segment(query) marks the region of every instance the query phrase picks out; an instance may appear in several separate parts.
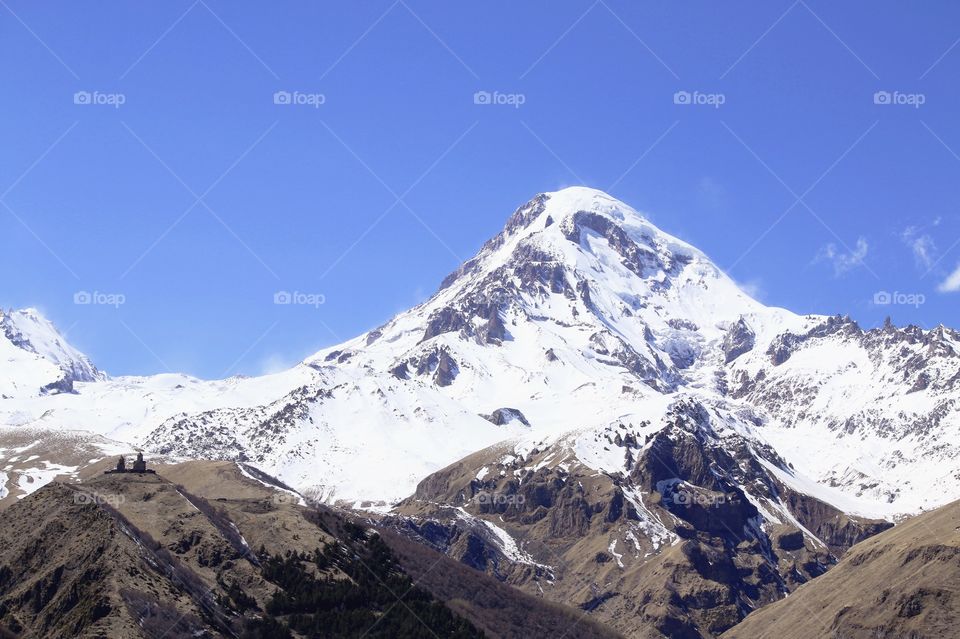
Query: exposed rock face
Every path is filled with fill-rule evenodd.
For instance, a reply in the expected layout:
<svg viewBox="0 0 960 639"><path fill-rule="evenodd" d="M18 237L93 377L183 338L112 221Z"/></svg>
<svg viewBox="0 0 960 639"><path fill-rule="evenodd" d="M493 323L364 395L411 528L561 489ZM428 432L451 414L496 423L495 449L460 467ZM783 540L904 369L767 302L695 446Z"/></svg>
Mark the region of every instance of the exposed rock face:
<svg viewBox="0 0 960 639"><path fill-rule="evenodd" d="M781 487L780 490L790 510L803 525L827 545L834 554L841 556L852 546L892 527L892 522L848 516L838 509L806 495Z"/></svg>
<svg viewBox="0 0 960 639"><path fill-rule="evenodd" d="M456 363L450 355L449 350L444 348L438 348L430 351L421 357L416 364L416 371L417 375L430 375L433 382L439 386L447 386L451 384L456 377L459 371Z"/></svg>
<svg viewBox="0 0 960 639"><path fill-rule="evenodd" d="M507 336L506 328L501 318L498 310L492 306L486 323L481 331L481 339L488 344L501 344Z"/></svg>
<svg viewBox="0 0 960 639"><path fill-rule="evenodd" d="M434 382L439 386L447 386L451 384L458 374L459 370L456 363L450 355L448 351L443 350L439 352L438 359L434 375Z"/></svg>
<svg viewBox="0 0 960 639"><path fill-rule="evenodd" d="M755 333L749 326L742 317L730 328L726 335L722 346L724 357L724 363L730 363L741 355L752 350L755 344Z"/></svg>
<svg viewBox="0 0 960 639"><path fill-rule="evenodd" d="M502 246L508 238L527 226L534 220L542 214L545 209L549 197L545 194L541 194L519 208L512 214L504 228L499 234L485 243L477 256L466 262L455 271L446 277L441 284L440 289L443 290L462 278L476 273L482 261L481 256L496 250Z"/></svg>
<svg viewBox="0 0 960 639"><path fill-rule="evenodd" d="M68 375L58 380L42 386L41 389L41 394L75 393L74 380Z"/></svg>
<svg viewBox="0 0 960 639"><path fill-rule="evenodd" d="M748 612L780 599L800 585L823 574L851 544L875 534L890 524L850 518L825 503L790 491L764 465L785 463L770 449L761 449L734 433L725 433L714 411L694 401L680 401L671 408L666 428L613 428L596 443L603 451L622 451L623 472L598 474L580 464L563 442L520 455L500 447L473 455L423 480L412 498L385 521L403 533L511 584L559 601L571 601L628 636L713 637L740 622ZM592 574L589 584L577 575Z"/></svg>
<svg viewBox="0 0 960 639"><path fill-rule="evenodd" d="M459 367L451 355L449 349L445 347L432 347L421 351L416 357L398 363L389 370L390 374L397 379L406 380L414 378L427 378L434 384L441 387L448 386L453 383L459 372Z"/></svg>
<svg viewBox="0 0 960 639"><path fill-rule="evenodd" d="M593 233L606 239L610 246L621 256L624 266L641 278L661 270L668 273L674 272L688 262L687 257L675 255L667 251L655 251L632 240L622 228L607 217L588 211L581 211L565 219L563 223L563 233L568 240L579 245L583 241L584 233ZM647 244L654 244L653 238L647 237Z"/></svg>
<svg viewBox="0 0 960 639"><path fill-rule="evenodd" d="M462 330L469 326L467 318L464 314L452 308L447 307L441 309L436 312L429 318L424 335L421 341L425 341L444 333Z"/></svg>
<svg viewBox="0 0 960 639"><path fill-rule="evenodd" d="M31 352L35 352L31 344L26 339L18 328L14 324L11 318L12 316L4 313L0 309L0 325L6 338L15 346Z"/></svg>
<svg viewBox="0 0 960 639"><path fill-rule="evenodd" d="M509 274L517 278L519 282L518 290L536 294L543 294L547 292L562 295L570 299L574 296L569 282L567 270L562 262L555 256L542 250L534 245L527 243L521 243L513 254L513 263L508 270L496 273L498 277Z"/></svg>
<svg viewBox="0 0 960 639"><path fill-rule="evenodd" d="M515 420L526 426L531 426L521 411L513 408L498 408L489 415L482 415L486 420L496 425L503 425Z"/></svg>

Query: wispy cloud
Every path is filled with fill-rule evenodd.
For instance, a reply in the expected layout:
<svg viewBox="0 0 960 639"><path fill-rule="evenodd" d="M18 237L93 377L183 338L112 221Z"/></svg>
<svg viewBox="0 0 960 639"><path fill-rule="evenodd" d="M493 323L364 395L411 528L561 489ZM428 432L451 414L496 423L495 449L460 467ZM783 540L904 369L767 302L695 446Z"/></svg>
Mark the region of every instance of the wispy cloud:
<svg viewBox="0 0 960 639"><path fill-rule="evenodd" d="M901 240L910 248L917 266L925 270L930 269L936 260L937 248L932 236L924 232L919 228L915 226L909 226L902 231L901 236Z"/></svg>
<svg viewBox="0 0 960 639"><path fill-rule="evenodd" d="M752 298L759 301L764 295L764 291L760 280L758 279L747 281L741 281L735 280L736 285L745 293Z"/></svg>
<svg viewBox="0 0 960 639"><path fill-rule="evenodd" d="M838 248L836 244L830 243L824 246L817 255L814 261L819 262L825 261L831 263L833 267L835 277L839 277L856 267L863 265L863 261L868 253L869 247L867 240L863 237L858 237L855 248L846 251L842 248Z"/></svg>
<svg viewBox="0 0 960 639"><path fill-rule="evenodd" d="M938 285L937 290L942 293L951 293L960 291L960 265L959 263L955 270L950 274Z"/></svg>
<svg viewBox="0 0 960 639"><path fill-rule="evenodd" d="M719 208L724 204L726 197L726 191L723 185L715 179L709 176L705 176L700 178L697 184L697 193L701 200L708 206L712 208Z"/></svg>
<svg viewBox="0 0 960 639"><path fill-rule="evenodd" d="M259 370L261 375L270 375L288 370L294 366L297 362L286 356L275 353L270 353L259 362Z"/></svg>

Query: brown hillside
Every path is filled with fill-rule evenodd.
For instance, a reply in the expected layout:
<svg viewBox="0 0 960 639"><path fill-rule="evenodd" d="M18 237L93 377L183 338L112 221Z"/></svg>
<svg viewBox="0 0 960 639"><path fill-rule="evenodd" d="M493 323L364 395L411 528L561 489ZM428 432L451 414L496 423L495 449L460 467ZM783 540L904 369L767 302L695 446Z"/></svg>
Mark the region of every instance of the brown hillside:
<svg viewBox="0 0 960 639"><path fill-rule="evenodd" d="M617 636L593 624L580 612L540 601L427 548L402 539L385 538L346 514L302 506L294 493L267 485L276 480L230 462L190 462L157 466L158 474L100 474L78 483L52 483L5 509L0 534L0 637L47 638L100 637L300 637L416 637L437 635L456 638L561 636L568 628L577 628L570 636L604 639Z"/></svg>
<svg viewBox="0 0 960 639"><path fill-rule="evenodd" d="M960 501L908 520L887 531L854 546L836 567L823 576L801 587L788 598L756 611L722 637L731 639L819 639L827 636L836 639L884 639L888 638L935 639L960 637Z"/></svg>

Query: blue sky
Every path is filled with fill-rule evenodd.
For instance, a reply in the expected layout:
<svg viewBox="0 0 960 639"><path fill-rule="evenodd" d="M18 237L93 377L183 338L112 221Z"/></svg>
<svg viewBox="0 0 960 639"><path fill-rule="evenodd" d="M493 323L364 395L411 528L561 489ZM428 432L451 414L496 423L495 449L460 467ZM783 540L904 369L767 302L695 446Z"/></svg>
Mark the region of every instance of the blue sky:
<svg viewBox="0 0 960 639"><path fill-rule="evenodd" d="M500 229L513 209L537 193L582 183L606 190L644 212L660 227L698 246L764 302L802 312L849 314L870 327L890 314L897 323L958 325L959 286L960 104L960 7L955 3L781 1L760 3L582 1L451 3L404 1L260 3L192 0L145 3L2 0L0 4L0 132L0 261L3 307L37 306L110 374L137 374L177 370L207 377L272 370L375 326L429 296L442 278ZM273 304L277 291L298 292L324 304ZM892 305L873 303L880 291L902 293ZM495 104L475 104L476 92L496 93ZM82 292L98 294L90 305L74 303Z"/></svg>

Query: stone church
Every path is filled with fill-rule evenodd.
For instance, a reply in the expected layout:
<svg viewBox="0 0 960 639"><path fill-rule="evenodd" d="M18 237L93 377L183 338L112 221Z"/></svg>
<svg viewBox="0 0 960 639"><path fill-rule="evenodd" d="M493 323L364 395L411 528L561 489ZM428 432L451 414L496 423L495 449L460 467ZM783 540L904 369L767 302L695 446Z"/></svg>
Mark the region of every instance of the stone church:
<svg viewBox="0 0 960 639"><path fill-rule="evenodd" d="M142 474L146 473L150 474L154 474L155 470L147 470L146 465L142 452L138 452L137 457L130 468L127 467L125 458L121 456L118 461L115 469L106 471L105 474L128 473L135 473Z"/></svg>

